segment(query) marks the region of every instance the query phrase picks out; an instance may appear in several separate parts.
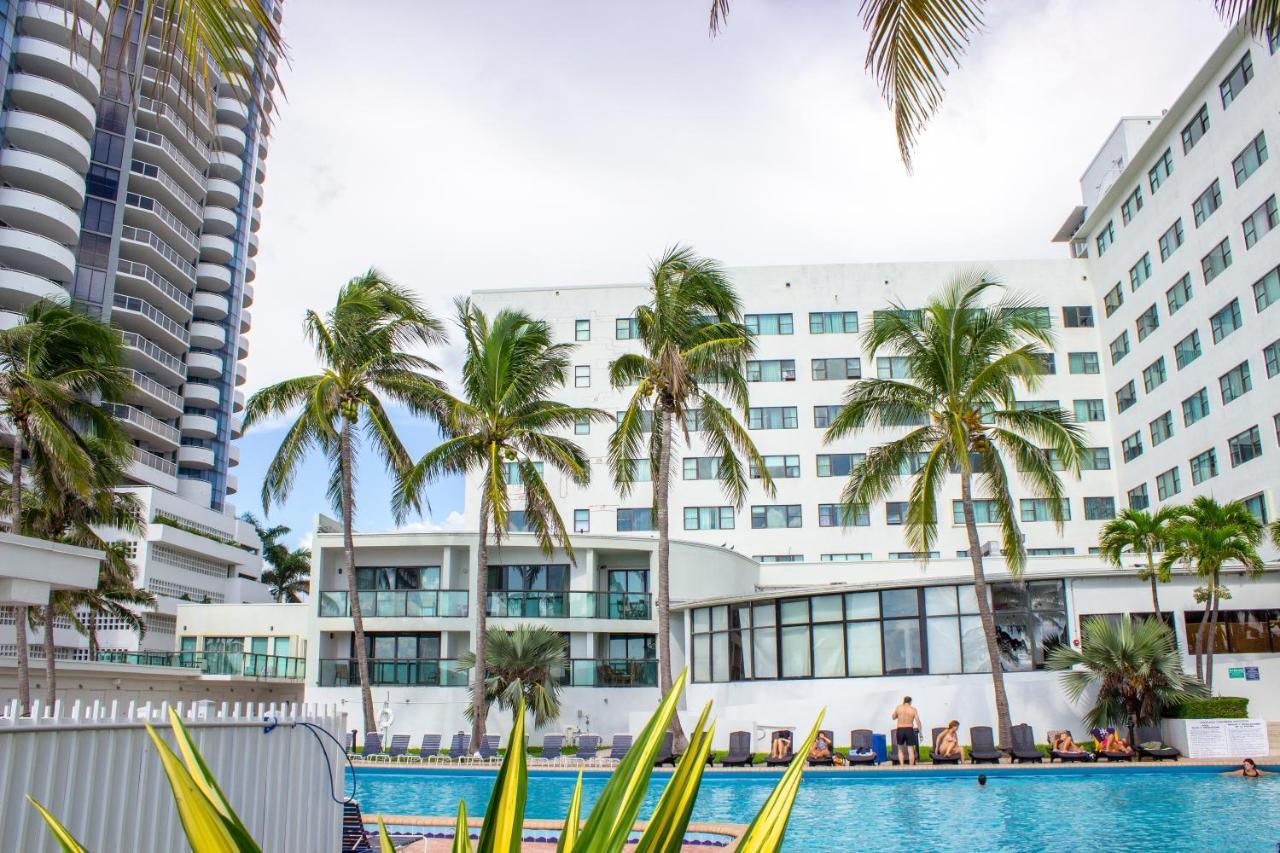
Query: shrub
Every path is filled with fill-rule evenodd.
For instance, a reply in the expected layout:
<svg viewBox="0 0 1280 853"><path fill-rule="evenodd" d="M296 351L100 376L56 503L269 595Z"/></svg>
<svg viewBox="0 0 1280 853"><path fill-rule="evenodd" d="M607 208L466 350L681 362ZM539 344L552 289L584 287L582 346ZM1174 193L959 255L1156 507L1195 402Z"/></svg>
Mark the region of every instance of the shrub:
<svg viewBox="0 0 1280 853"><path fill-rule="evenodd" d="M1196 700L1182 704L1166 713L1166 717L1178 719L1242 719L1248 717L1247 708L1249 699L1241 697L1227 697L1223 696Z"/></svg>

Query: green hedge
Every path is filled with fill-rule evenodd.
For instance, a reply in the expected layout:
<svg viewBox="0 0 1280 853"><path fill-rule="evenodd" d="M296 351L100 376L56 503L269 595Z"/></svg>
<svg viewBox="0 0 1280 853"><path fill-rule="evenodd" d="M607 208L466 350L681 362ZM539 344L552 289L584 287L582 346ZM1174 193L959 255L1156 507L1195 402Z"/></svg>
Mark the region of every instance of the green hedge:
<svg viewBox="0 0 1280 853"><path fill-rule="evenodd" d="M1247 708L1249 699L1240 697L1228 697L1224 696L1191 701L1166 713L1166 717L1178 719L1242 719L1248 717Z"/></svg>

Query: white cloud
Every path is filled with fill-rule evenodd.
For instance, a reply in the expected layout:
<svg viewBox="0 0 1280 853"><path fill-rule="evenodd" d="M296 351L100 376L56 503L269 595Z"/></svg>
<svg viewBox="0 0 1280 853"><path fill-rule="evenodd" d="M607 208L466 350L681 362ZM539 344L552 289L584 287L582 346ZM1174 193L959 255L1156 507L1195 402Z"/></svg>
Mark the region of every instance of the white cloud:
<svg viewBox="0 0 1280 853"><path fill-rule="evenodd" d="M443 521L437 521L433 518L429 517L425 520L414 522L397 527L395 532L456 532L468 529L462 513L452 510Z"/></svg>

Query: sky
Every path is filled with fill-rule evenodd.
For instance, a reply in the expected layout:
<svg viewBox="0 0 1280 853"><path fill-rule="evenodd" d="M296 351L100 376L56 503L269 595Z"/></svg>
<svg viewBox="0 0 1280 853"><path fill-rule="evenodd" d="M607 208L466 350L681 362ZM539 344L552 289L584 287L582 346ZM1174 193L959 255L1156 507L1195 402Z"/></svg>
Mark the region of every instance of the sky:
<svg viewBox="0 0 1280 853"><path fill-rule="evenodd" d="M866 45L854 0L735 0L726 31L714 39L707 34L708 0L647 0L643 2L367 0L358 18L342 0L297 0L286 6L283 27L290 63L279 68L284 94L269 150L246 391L315 369L300 329L303 310L329 306L342 283L372 266L417 292L440 316L450 317L453 298L479 288L640 282L651 259L670 244L685 243L731 267L778 264L1059 257L1065 249L1049 240L1079 199L1079 177L1122 115L1157 114L1174 99L1226 32L1208 0L997 0L988 5L985 30L948 82L945 105L921 137L911 175L899 161L890 115L862 63ZM270 519L293 528L292 542L306 544L315 512L326 512L324 460L316 456ZM262 475L281 438L283 424L264 424L242 438L237 509L259 512ZM387 481L370 455L361 470L356 527L391 530ZM460 481L433 484L429 512L408 522L424 529L458 528L464 499ZM437 439L430 426L396 417L410 451L419 456ZM448 379L458 367L456 350L434 353Z"/></svg>

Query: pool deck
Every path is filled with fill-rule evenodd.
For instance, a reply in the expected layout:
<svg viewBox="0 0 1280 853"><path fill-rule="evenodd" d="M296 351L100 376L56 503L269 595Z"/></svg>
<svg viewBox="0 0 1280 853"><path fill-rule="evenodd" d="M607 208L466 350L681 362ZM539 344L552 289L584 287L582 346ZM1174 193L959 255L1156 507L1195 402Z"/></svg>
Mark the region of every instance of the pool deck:
<svg viewBox="0 0 1280 853"><path fill-rule="evenodd" d="M704 833L724 836L727 842L724 846L710 847L705 844L686 844L681 849L686 852L714 850L731 851L736 848L738 838L747 826L742 824L702 823L690 823L686 831L690 833ZM421 827L425 832L433 829L453 831L456 819L440 817L382 815L388 826L401 827ZM447 853L452 850L452 838L424 838L397 849L397 853ZM560 821L544 820L525 820L524 835L538 837L548 832L558 833L564 824ZM531 841L523 840L521 846L521 851L555 851L557 841ZM477 832L482 825L482 819L468 819L468 826ZM372 831L376 832L376 815L366 815L366 825L373 821ZM635 830L640 831L647 827L647 822L642 821L635 824ZM636 845L629 843L625 849L633 849Z"/></svg>

